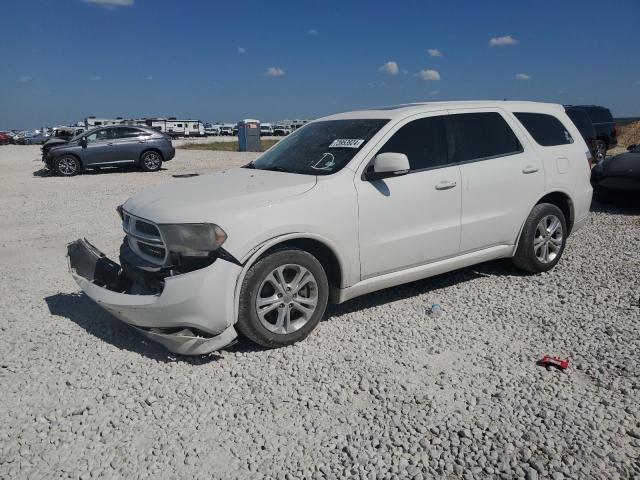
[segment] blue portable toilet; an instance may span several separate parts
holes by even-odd
[[[261,151],[260,128],[260,124],[259,120],[251,119],[245,119],[237,123],[238,125],[239,151],[248,151],[257,152]]]

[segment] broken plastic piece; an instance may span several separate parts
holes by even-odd
[[[548,367],[549,366],[555,367],[562,370],[566,370],[569,366],[569,358],[563,359],[557,356],[544,355],[537,365]]]

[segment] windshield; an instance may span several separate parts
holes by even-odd
[[[313,122],[298,130],[279,142],[251,165],[256,169],[271,170],[310,175],[329,175],[342,169],[369,140],[389,121],[385,119],[354,119]]]
[[[74,136],[69,140],[71,141],[76,141],[80,139],[83,135],[86,132],[82,132]]]

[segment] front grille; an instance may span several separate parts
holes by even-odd
[[[157,265],[162,265],[166,262],[167,252],[158,227],[151,222],[132,215],[123,210],[123,227],[132,250],[142,258]]]
[[[144,253],[160,260],[164,259],[166,253],[164,248],[149,245],[144,243],[138,242],[138,248]]]

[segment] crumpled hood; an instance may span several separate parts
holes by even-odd
[[[50,138],[42,145],[51,148],[63,145],[67,145],[68,141],[61,138]]]
[[[136,216],[147,219],[158,224],[171,223],[194,223],[207,222],[216,223],[224,227],[228,218],[237,221],[258,209],[266,207],[290,197],[304,193],[316,185],[316,176],[286,173],[244,168],[236,168],[207,175],[175,180],[168,184],[144,190],[129,199],[123,206],[126,211]]]

